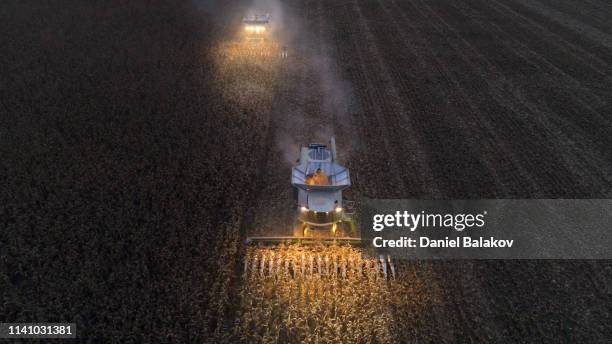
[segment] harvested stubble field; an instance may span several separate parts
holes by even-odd
[[[322,276],[302,282],[280,276],[242,275],[246,249],[241,243],[246,234],[283,234],[294,223],[293,194],[288,181],[298,144],[336,136],[342,160],[352,173],[353,184],[347,198],[608,198],[612,196],[611,159],[612,7],[604,1],[500,0],[496,1],[398,0],[288,0],[280,2],[291,53],[287,61],[233,58],[227,46],[249,1],[62,1],[51,3],[27,1],[4,1],[0,7],[0,155],[0,205],[0,322],[75,321],[82,340],[113,342],[361,341],[366,342],[606,342],[612,335],[612,264],[608,261],[522,261],[400,262],[397,280],[337,283]],[[291,308],[291,299],[300,296],[303,308]]]

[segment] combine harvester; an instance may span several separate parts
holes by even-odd
[[[242,21],[247,42],[257,43],[264,42],[269,33],[270,29],[270,18],[269,14],[261,15],[254,14],[256,15],[250,15],[243,17]]]
[[[240,41],[232,45],[233,55],[250,58],[274,58],[278,57],[283,58],[288,58],[288,52],[286,47],[279,48],[278,44],[274,39],[271,33],[271,20],[269,14],[251,14],[242,18],[242,28],[240,36]]]
[[[349,172],[347,168],[337,163],[335,140],[332,136],[329,146],[314,142],[305,147],[300,147],[300,156],[292,170],[291,183],[296,188],[297,214],[298,223],[291,236],[263,236],[247,237],[246,244],[262,247],[286,247],[293,244],[304,246],[316,246],[310,252],[302,252],[301,255],[283,258],[272,250],[263,250],[263,254],[253,254],[245,259],[245,272],[249,269],[248,262],[252,264],[251,270],[257,269],[261,272],[273,272],[274,268],[289,271],[314,272],[334,275],[338,276],[352,269],[361,271],[370,267],[386,277],[390,275],[395,277],[395,268],[390,256],[380,256],[376,259],[358,259],[351,257],[329,255],[325,249],[316,249],[317,246],[362,246],[362,242],[353,218],[353,203],[343,200],[342,191],[351,185]]]

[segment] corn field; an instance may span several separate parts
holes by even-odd
[[[380,263],[377,259],[363,257],[359,249],[342,246],[326,246],[308,247],[292,245],[273,249],[253,248],[248,249],[243,278],[244,284],[241,291],[241,309],[235,330],[238,338],[243,342],[282,343],[291,342],[314,343],[384,343],[391,342],[389,303],[389,281],[384,277]]]
[[[351,247],[286,246],[273,249],[245,247],[242,241],[249,235],[286,235],[295,222],[295,199],[289,179],[300,145],[336,138],[341,161],[350,170],[352,185],[343,195],[350,200],[397,198],[433,199],[544,198],[612,198],[610,127],[612,75],[612,7],[603,0],[576,1],[564,0],[403,0],[281,0],[286,39],[258,47],[237,45],[232,38],[245,13],[254,9],[252,0],[13,1],[0,1],[0,283],[0,322],[76,322],[79,342],[112,343],[497,343],[537,342],[608,343],[612,332],[612,263],[608,261],[466,261],[402,262],[370,257]],[[287,45],[289,57],[277,58]]]

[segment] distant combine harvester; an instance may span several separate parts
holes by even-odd
[[[288,58],[288,50],[286,46],[280,47],[277,41],[277,37],[273,37],[271,27],[271,18],[269,14],[251,14],[243,17],[241,34],[242,40],[239,44],[237,50],[239,56],[248,57],[257,57]]]
[[[269,34],[270,16],[269,14],[258,15],[258,14],[244,16],[242,21],[245,35],[247,41],[254,42],[263,42]]]

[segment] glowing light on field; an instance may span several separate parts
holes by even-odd
[[[257,341],[266,336],[271,342],[287,342],[289,334],[294,342],[392,342],[391,333],[391,316],[389,312],[390,284],[385,281],[381,268],[377,266],[379,259],[366,258],[359,249],[346,246],[310,246],[290,245],[273,248],[250,248],[246,255],[244,282],[241,294],[241,316],[236,326],[237,333],[247,341],[251,339]]]
[[[247,32],[256,33],[262,33],[266,31],[266,27],[265,26],[253,25],[248,25],[244,27]]]

